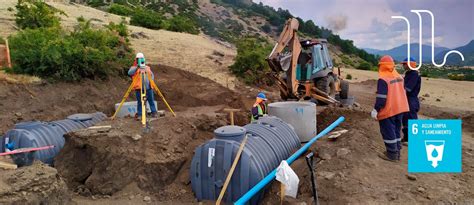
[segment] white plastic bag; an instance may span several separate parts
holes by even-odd
[[[294,198],[296,198],[296,197],[298,190],[299,179],[295,172],[292,169],[285,160],[283,160],[277,169],[276,176],[276,180],[281,182],[281,183],[285,185],[285,194],[286,196],[290,196]]]

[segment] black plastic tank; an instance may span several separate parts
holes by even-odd
[[[215,138],[196,148],[194,156],[191,163],[190,175],[192,187],[196,197],[199,201],[204,200],[216,200],[222,188],[223,184],[242,141],[246,134],[248,138],[243,151],[223,200],[227,203],[234,202],[255,185],[269,173],[279,165],[282,160],[286,160],[289,156],[301,146],[298,136],[291,126],[278,118],[267,116],[243,127],[235,126],[225,126],[214,130]],[[263,197],[263,193],[256,194],[250,201],[250,204],[257,204]]]
[[[28,153],[11,155],[13,160],[18,166],[24,166],[29,165],[36,159],[48,164],[53,164],[54,158],[64,146],[65,142],[63,135],[68,132],[79,129],[85,128],[95,124],[106,118],[105,114],[101,113],[95,113],[91,114],[77,114],[69,116],[64,120],[49,122],[34,121],[17,123],[13,129],[6,132],[5,135],[1,139],[2,146],[0,151],[4,153],[7,149],[12,150],[23,148],[32,148],[52,145],[56,146],[51,149],[41,150]]]

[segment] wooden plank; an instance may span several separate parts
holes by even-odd
[[[6,53],[7,63],[7,67],[10,68],[12,67],[11,63],[10,52],[9,48],[8,39],[5,39]]]
[[[234,125],[234,112],[236,112],[240,111],[240,109],[226,108],[225,107],[224,111],[230,113],[230,121],[231,125]]]
[[[331,100],[322,96],[316,94],[312,94],[312,97],[325,103],[329,104],[336,103]]]
[[[103,126],[93,126],[86,129],[109,129],[113,127],[110,125],[105,125]]]
[[[6,162],[0,161],[0,168],[7,169],[17,169],[17,165],[15,164],[10,163]]]
[[[242,141],[238,151],[236,155],[230,170],[227,176],[222,189],[216,202],[216,205],[220,205],[225,193],[227,188],[229,184],[234,171],[240,158],[242,152],[247,140],[247,136],[246,134],[244,138]]]

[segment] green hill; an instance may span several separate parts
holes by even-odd
[[[116,14],[130,17],[130,24],[155,29],[163,29],[180,32],[184,32],[196,34],[201,32],[209,36],[232,43],[237,43],[244,37],[253,37],[266,39],[272,42],[276,39],[287,19],[293,17],[297,18],[300,23],[299,31],[302,38],[327,38],[330,43],[339,51],[343,53],[335,58],[335,63],[355,67],[365,62],[376,65],[377,61],[376,56],[354,46],[353,41],[346,39],[342,39],[339,35],[335,34],[329,29],[317,25],[311,20],[304,20],[291,14],[288,10],[275,8],[247,0],[220,0],[200,1],[174,0],[166,2],[158,2],[143,4],[139,0],[121,1],[117,1],[113,4],[104,4],[103,1],[95,0],[90,0],[87,4],[110,12]]]

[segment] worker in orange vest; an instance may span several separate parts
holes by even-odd
[[[382,159],[395,162],[400,160],[401,140],[401,131],[403,114],[409,110],[406,93],[404,87],[404,80],[395,69],[395,65],[391,56],[385,55],[379,60],[379,77],[377,85],[376,100],[374,107],[371,113],[372,118],[379,121],[380,129],[386,149],[386,151],[383,155],[379,155]]]
[[[133,89],[135,90],[137,102],[137,112],[134,117],[138,120],[138,116],[141,116],[142,111],[141,102],[141,97],[140,92],[142,88],[142,85],[145,85],[146,93],[146,99],[150,107],[152,117],[157,117],[157,110],[155,106],[154,99],[154,95],[153,91],[151,87],[150,81],[154,80],[154,75],[149,66],[146,65],[145,57],[143,53],[137,53],[133,66],[129,69],[128,74],[134,81]],[[140,72],[145,72],[144,79],[141,79]],[[141,81],[144,80],[144,82]]]

